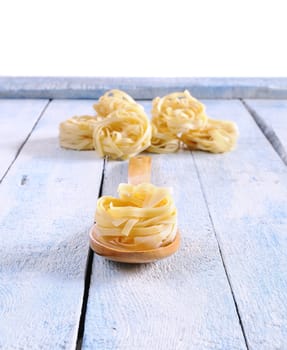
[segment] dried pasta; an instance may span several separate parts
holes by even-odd
[[[61,123],[59,127],[60,131],[60,137],[59,135],[60,143],[61,147],[69,149],[82,150],[90,150],[94,149],[93,138],[93,133],[94,127],[97,122],[97,118],[92,116],[83,116],[77,117],[77,116],[69,119]]]
[[[100,156],[107,156],[111,158],[124,160],[136,155],[145,150],[155,153],[169,153],[178,151],[183,146],[190,149],[196,149],[216,153],[226,152],[234,149],[239,134],[236,124],[232,122],[211,119],[206,114],[204,104],[192,97],[188,91],[180,92],[175,92],[161,98],[155,98],[152,103],[152,119],[150,123],[142,107],[130,96],[122,91],[113,89],[105,93],[93,107],[97,114],[92,116],[73,117],[60,124],[60,145],[65,148],[80,150],[88,150],[95,149]]]
[[[127,159],[138,154],[150,146],[151,142],[151,126],[142,106],[138,104],[127,94],[119,90],[111,90],[104,94],[94,106],[97,113],[95,116],[84,116],[71,118],[65,121],[60,124],[60,145],[65,148],[80,150],[88,150],[95,149],[100,156],[108,156],[113,159]]]
[[[159,129],[163,126],[166,126],[169,131],[176,135],[192,130],[198,129],[204,127],[207,121],[207,117],[205,113],[205,106],[191,95],[186,89],[184,92],[176,92],[168,95],[162,98],[157,97],[153,100],[152,111],[152,121]]]
[[[177,211],[172,198],[170,192],[167,188],[160,188],[148,183],[136,185],[126,184],[120,184],[118,188],[119,198],[104,196],[98,200],[95,216],[96,226],[96,238],[107,246],[114,247],[114,246],[136,251],[156,248],[167,245],[173,241],[176,235],[177,227]]]
[[[192,96],[186,89],[184,92],[179,92],[170,94],[162,98],[157,97],[153,100],[152,117],[152,134],[151,145],[148,149],[149,152],[158,153],[165,153],[176,152],[183,143],[190,149],[196,149],[208,151],[214,153],[218,153],[230,151],[235,147],[238,136],[238,130],[235,123],[231,122],[210,119],[206,114],[204,105]]]
[[[105,117],[109,116],[109,114],[121,108],[125,107],[129,105],[137,105],[137,104],[133,98],[124,92],[123,91],[114,89],[107,92],[102,96],[100,98],[98,102],[99,103],[94,104],[93,106],[98,116]]]
[[[194,98],[190,94],[186,89],[184,92],[176,92],[168,95],[162,98],[156,97],[152,103],[152,136],[151,145],[148,151],[155,153],[165,153],[176,152],[180,146],[180,138],[183,133],[204,127],[207,122],[207,118],[204,105]]]
[[[179,149],[180,145],[180,141],[165,127],[163,127],[157,128],[154,123],[153,125],[152,123],[152,131],[151,146],[149,147],[147,151],[154,153],[171,153],[175,152]]]
[[[238,129],[236,124],[232,122],[228,121],[217,120],[209,119],[207,124],[205,128],[197,130],[192,130],[182,135],[181,139],[188,148],[190,149],[207,151],[213,153],[221,153],[229,151],[234,149],[238,135]]]
[[[151,126],[148,119],[141,106],[134,104],[128,104],[112,112],[105,118],[97,123],[94,128],[93,137],[94,147],[99,155],[102,156],[106,155],[113,159],[119,159],[124,160],[129,158],[138,154],[150,146],[151,142]]]

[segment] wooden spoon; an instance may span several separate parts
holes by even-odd
[[[96,239],[96,224],[90,229],[90,245],[93,251],[109,260],[128,263],[146,263],[162,259],[171,255],[178,250],[180,242],[180,235],[178,231],[173,242],[165,246],[153,249],[137,251],[128,250],[121,247],[108,247],[103,243]],[[151,166],[151,157],[145,156],[139,156],[130,159],[128,173],[128,182],[135,185],[142,183],[150,182]]]

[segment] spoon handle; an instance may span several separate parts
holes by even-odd
[[[142,183],[148,183],[150,182],[151,174],[151,161],[152,161],[151,157],[147,156],[137,156],[139,157],[134,157],[129,160],[128,175],[128,183],[135,185]]]

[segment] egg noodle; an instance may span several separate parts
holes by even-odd
[[[93,139],[93,135],[94,127],[97,122],[97,118],[90,116],[82,116],[78,117],[73,117],[61,123],[59,127],[60,129],[60,144],[63,148],[79,150],[90,150],[94,149]]]
[[[177,229],[177,211],[170,193],[169,189],[158,187],[148,183],[138,185],[124,184],[120,184],[118,188],[119,198],[104,196],[98,199],[95,216],[96,226],[96,238],[107,246],[127,249],[136,251],[156,248],[167,245],[173,241],[176,235]]]
[[[208,151],[214,153],[219,153],[232,150],[235,146],[238,135],[238,130],[235,123],[224,121],[210,119],[206,114],[204,105],[193,97],[187,90],[180,92],[170,94],[161,98],[158,97],[153,100],[152,107],[152,136],[151,145],[147,151],[157,153],[165,153],[176,152],[180,147],[182,142],[188,148]]]
[[[130,96],[121,90],[110,90],[103,95],[94,106],[96,116],[83,116],[70,118],[60,124],[60,145],[65,148],[80,150],[88,150],[95,149],[101,157],[107,156],[112,159],[119,159],[124,160],[136,155],[145,150],[154,153],[167,153],[176,152],[182,147],[194,150],[202,150],[214,153],[226,152],[234,149],[238,136],[238,129],[234,122],[210,119],[206,114],[204,105],[199,101],[190,95],[188,91],[172,93],[161,98],[157,96],[152,103],[152,119],[150,123],[144,109]]]
[[[108,156],[112,159],[119,159],[124,160],[140,153],[150,146],[151,142],[151,126],[142,106],[136,103],[130,96],[123,92],[118,90],[111,90],[102,96],[94,107],[97,113],[95,117],[89,116],[73,117],[60,124],[60,143],[62,147],[80,150],[86,150],[95,149],[100,156]]]
[[[114,89],[107,92],[102,96],[99,99],[98,103],[94,104],[93,107],[99,116],[103,117],[107,117],[110,113],[118,110],[119,109],[128,105],[135,105],[139,107],[140,107],[133,98],[123,91]]]
[[[238,130],[236,124],[232,122],[228,121],[214,120],[209,118],[207,124],[203,129],[193,130],[183,134],[181,138],[180,138],[187,147],[187,148],[197,150],[195,149],[206,151],[213,153],[221,153],[226,152],[232,150],[235,146],[237,140],[238,134]]]
[[[111,112],[108,117],[96,124],[93,134],[94,146],[100,156],[104,156],[106,155],[113,159],[127,159],[140,153],[150,146],[151,138],[151,126],[148,119],[143,110],[138,106],[132,104]]]

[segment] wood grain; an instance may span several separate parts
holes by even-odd
[[[74,114],[92,113],[91,101],[55,101],[51,103],[0,187],[0,224],[1,228],[0,253],[0,349],[74,349],[76,340],[83,296],[85,266],[88,250],[88,230],[93,222],[94,211],[101,179],[103,162],[93,151],[82,152],[60,149],[58,142],[58,123]]]
[[[46,105],[49,101],[45,100],[18,100],[0,99],[0,176],[0,184],[9,167],[17,155],[19,150],[25,141]]]
[[[83,348],[88,349],[169,349],[246,349],[235,307],[218,249],[217,244],[198,180],[193,158],[189,152],[181,152],[176,154],[162,155],[153,155],[152,183],[163,186],[173,186],[174,197],[179,213],[179,228],[182,238],[180,250],[174,256],[158,262],[145,265],[130,265],[111,262],[95,255],[86,318]],[[126,162],[108,162],[105,172],[103,194],[115,195],[119,182],[125,182],[127,178],[128,166]]]
[[[161,96],[171,92],[189,89],[192,94],[199,98],[218,98],[223,99],[246,98],[253,98],[280,99],[287,98],[287,78],[156,78],[90,77],[0,77],[0,98],[60,98],[68,98],[72,99],[83,98],[95,99],[102,95],[107,90],[116,88],[121,89],[132,95],[135,99],[151,99],[157,96]]]
[[[228,273],[237,303],[248,343],[250,349],[270,350],[275,349],[285,349],[287,336],[287,241],[286,237],[287,225],[287,209],[286,205],[287,191],[287,173],[286,168],[277,154],[242,104],[238,101],[206,101],[208,115],[215,118],[231,119],[238,123],[241,134],[237,150],[228,154],[216,155],[197,152],[193,153],[200,180]]]
[[[247,108],[253,116],[255,120],[262,130],[265,135],[273,146],[281,158],[283,162],[287,165],[287,100],[245,100],[244,102]]]

